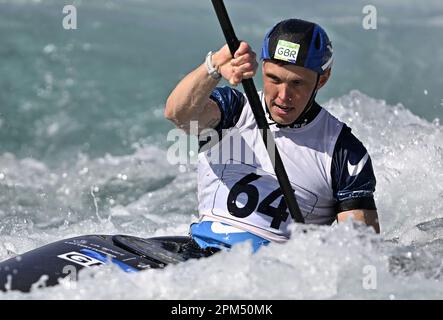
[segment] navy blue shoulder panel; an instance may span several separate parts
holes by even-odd
[[[219,138],[221,138],[222,130],[232,128],[238,121],[244,106],[246,103],[246,99],[243,94],[239,91],[227,86],[215,88],[211,94],[210,99],[216,102],[220,110],[221,114],[221,119],[218,125],[214,129],[218,132]],[[211,140],[209,139],[199,142],[200,149]]]
[[[210,97],[212,100],[216,102],[221,112],[221,120],[215,129],[218,131],[223,129],[227,129],[233,127],[237,122],[239,118],[245,104],[246,100],[243,94],[239,91],[230,87],[227,86],[223,87],[218,87],[214,89]]]
[[[337,212],[339,212],[356,209],[365,209],[376,210],[373,194],[375,190],[376,182],[371,160],[367,151],[363,144],[351,133],[351,129],[348,126],[344,125],[336,143],[332,160],[331,173],[334,196],[337,200]]]

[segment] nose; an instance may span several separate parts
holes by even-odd
[[[290,103],[292,100],[292,95],[287,85],[285,84],[281,84],[281,85],[278,92],[278,97],[281,102],[286,103]]]

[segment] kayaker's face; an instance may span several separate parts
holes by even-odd
[[[293,123],[300,115],[303,111],[308,102],[314,88],[317,79],[317,75],[314,71],[301,67],[289,64],[281,65],[271,61],[264,61],[262,66],[265,100],[273,120],[280,124],[285,125]],[[318,89],[326,83],[329,73],[325,80],[323,75],[319,82]]]

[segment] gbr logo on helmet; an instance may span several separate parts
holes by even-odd
[[[296,62],[300,46],[299,44],[283,40],[279,40],[274,54],[274,59],[276,59],[289,62],[294,63]]]

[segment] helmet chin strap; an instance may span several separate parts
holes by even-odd
[[[313,104],[318,90],[317,89],[318,84],[320,79],[320,75],[318,72],[315,85],[310,97],[303,111],[295,121],[290,124],[285,125],[277,123],[276,124],[277,127],[282,128],[288,127],[303,126],[307,123],[307,119],[303,120],[304,116],[308,113],[311,108]],[[271,118],[271,116],[269,113],[269,117],[274,121],[276,121]]]

